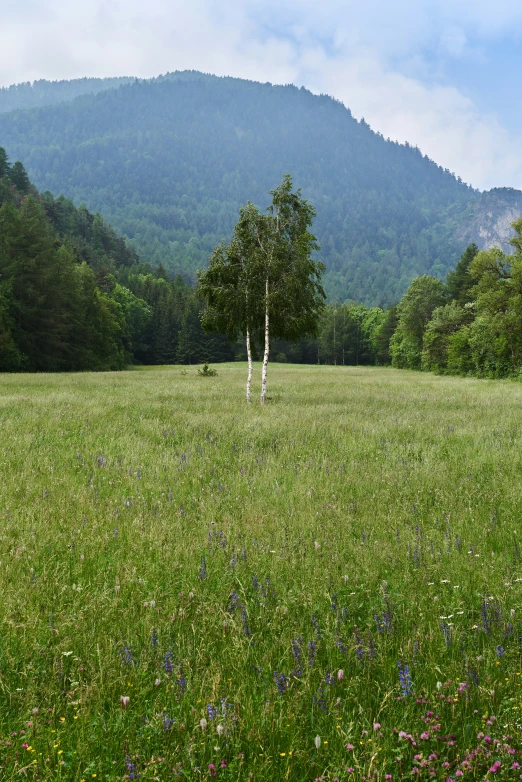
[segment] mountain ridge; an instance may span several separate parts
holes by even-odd
[[[249,199],[264,207],[270,190],[288,170],[317,208],[316,230],[328,271],[325,281],[330,297],[386,304],[396,302],[414,276],[428,272],[442,278],[455,264],[472,231],[480,233],[477,217],[482,195],[413,147],[386,140],[336,99],[290,85],[281,86],[190,71],[169,73],[151,80],[135,80],[51,106],[0,114],[0,143],[6,147],[11,158],[21,157],[37,187],[63,193],[99,212],[134,243],[142,258],[194,279],[196,268],[203,266],[213,245],[230,234],[240,205]]]

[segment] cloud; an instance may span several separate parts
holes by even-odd
[[[504,128],[495,116],[480,114],[472,102],[452,86],[429,86],[396,72],[388,71],[374,59],[369,56],[337,62],[334,70],[329,63],[322,73],[331,91],[347,104],[356,108],[356,113],[386,137],[416,145],[433,159],[477,187],[511,186],[522,187],[522,171],[521,140],[514,137]]]
[[[446,82],[445,62],[475,57],[497,41],[522,31],[522,4],[517,0],[415,0],[356,0],[238,0],[146,0],[92,0],[88,3],[72,3],[68,0],[26,0],[25,4],[7,0],[0,28],[0,85],[43,78],[124,75],[152,76],[171,70],[187,68],[277,83],[293,82],[337,97],[385,136],[419,146],[423,152],[477,187],[508,185],[522,187],[522,139],[508,132],[499,117],[481,113],[467,95]]]

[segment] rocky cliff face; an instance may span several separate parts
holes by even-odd
[[[474,242],[482,249],[488,249],[494,246],[500,246],[505,252],[510,253],[512,248],[509,242],[514,233],[511,223],[522,216],[522,191],[511,188],[496,188],[478,195],[476,200],[468,209],[456,232],[456,239],[464,245]]]

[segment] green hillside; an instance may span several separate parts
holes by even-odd
[[[133,81],[133,77],[116,77],[114,78],[84,78],[71,80],[51,81],[42,79],[32,82],[25,82],[4,87],[0,87],[0,114],[21,109],[28,109],[41,106],[46,106],[68,101],[85,94],[96,93],[129,83]]]
[[[37,188],[63,194],[101,214],[132,241],[143,259],[193,280],[196,269],[206,265],[211,248],[232,230],[239,205],[249,199],[264,207],[267,193],[288,171],[314,204],[318,215],[315,227],[327,268],[326,287],[331,297],[386,304],[398,300],[414,276],[427,273],[442,277],[456,262],[466,243],[454,239],[456,227],[477,193],[412,147],[387,141],[364,122],[358,122],[342,104],[327,96],[316,96],[304,89],[187,73],[127,84],[56,105],[0,114],[0,142],[12,159],[22,159]]]

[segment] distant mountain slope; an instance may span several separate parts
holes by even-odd
[[[0,87],[0,114],[16,110],[52,105],[71,100],[81,95],[101,92],[134,81],[133,77],[116,77],[114,78],[84,78],[72,80],[53,81],[41,80],[16,84],[8,87]]]
[[[340,102],[291,86],[281,87],[190,72],[173,74],[146,82],[137,81],[57,105],[0,115],[0,141],[12,159],[22,158],[38,188],[64,194],[102,213],[114,227],[132,240],[143,258],[190,277],[205,264],[212,246],[231,232],[239,205],[249,199],[263,207],[268,201],[268,190],[278,184],[286,171],[317,208],[316,234],[322,247],[321,256],[327,266],[326,287],[331,296],[387,304],[397,300],[415,275],[430,273],[442,276],[453,267],[466,242],[458,230],[464,215],[471,214],[479,194],[410,146],[389,142],[363,122],[357,122]]]

